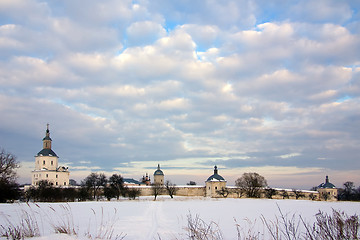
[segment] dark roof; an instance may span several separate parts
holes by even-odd
[[[160,166],[158,163],[158,168],[157,169],[154,173],[154,175],[164,175],[163,171],[161,169],[160,171]]]
[[[325,183],[321,183],[318,187],[319,188],[336,188],[334,184],[330,183],[329,180],[328,176],[326,176],[326,180]]]
[[[135,184],[139,185],[143,184],[143,183],[134,179],[130,178],[123,178],[123,182],[126,184]]]
[[[52,139],[50,137],[49,124],[47,124],[47,128],[45,136],[43,139],[44,140],[48,140],[52,141]]]
[[[52,141],[52,140],[49,136],[45,136],[43,139],[44,142],[44,140],[48,140]]]
[[[52,150],[50,149],[45,149],[45,148],[41,150],[37,155],[38,156],[55,156],[57,157],[56,153]]]
[[[214,169],[214,174],[209,177],[206,181],[206,182],[213,181],[226,181],[222,176],[218,174],[217,166],[215,166]]]
[[[225,181],[225,179],[221,176],[218,174],[214,174],[210,176],[207,180],[208,181]]]

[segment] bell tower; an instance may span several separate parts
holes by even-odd
[[[43,149],[51,149],[51,147],[52,139],[50,137],[49,124],[47,124],[47,128],[45,137],[43,139]]]
[[[38,182],[44,180],[48,181],[51,185],[58,186],[62,186],[69,185],[69,172],[67,167],[58,166],[58,161],[59,157],[57,155],[52,149],[52,140],[50,136],[49,124],[47,124],[46,133],[45,131],[45,136],[42,141],[43,141],[43,148],[35,157],[35,170],[32,171],[32,185],[38,185]]]

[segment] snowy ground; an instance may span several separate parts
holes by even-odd
[[[14,225],[24,217],[24,212],[28,213],[33,220],[39,226],[41,237],[31,239],[94,239],[99,236],[106,240],[107,231],[113,231],[111,240],[118,235],[125,236],[125,239],[144,239],[148,240],[159,239],[186,239],[187,217],[190,213],[193,217],[197,215],[207,223],[213,221],[218,224],[225,239],[237,239],[236,221],[240,225],[243,233],[250,231],[263,233],[264,227],[260,218],[262,214],[268,221],[273,221],[280,216],[279,207],[283,214],[291,217],[300,215],[308,222],[313,222],[319,210],[330,213],[333,209],[343,211],[349,215],[360,214],[360,202],[323,202],[303,200],[279,200],[257,199],[218,199],[178,197],[172,200],[167,196],[162,196],[156,201],[152,201],[151,197],[133,201],[125,200],[108,202],[104,201],[94,202],[59,203],[32,203],[28,205],[24,203],[16,204],[0,204],[0,223],[4,226],[10,221]],[[61,225],[71,226],[77,234],[76,236],[54,234],[54,226]]]

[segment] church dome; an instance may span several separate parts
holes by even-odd
[[[226,181],[222,176],[218,174],[217,166],[215,166],[214,169],[214,174],[209,177],[206,182],[217,181]]]
[[[157,169],[154,173],[154,175],[164,175],[163,171],[161,169],[160,171],[160,166],[158,163],[158,168]]]
[[[336,188],[334,184],[330,183],[329,180],[328,176],[326,176],[326,179],[325,183],[320,184],[318,187],[319,188]]]

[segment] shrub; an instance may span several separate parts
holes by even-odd
[[[275,189],[271,188],[267,188],[265,189],[264,190],[265,196],[270,199],[272,199],[272,195],[273,196],[277,194],[277,191]]]
[[[360,238],[359,229],[360,222],[359,220],[359,216],[355,214],[356,215],[349,216],[343,212],[337,211],[333,209],[332,215],[320,211],[316,216],[316,222],[314,223],[312,228],[304,223],[305,227],[306,227],[307,231],[306,235],[308,239],[312,239],[327,240],[327,239],[334,240],[340,239],[353,240]]]
[[[127,195],[129,199],[134,199],[138,197],[139,197],[141,191],[139,190],[141,189],[133,188],[127,188],[126,192],[126,196]]]
[[[187,216],[187,227],[183,228],[188,231],[188,238],[192,240],[202,240],[206,239],[213,240],[219,240],[223,239],[222,233],[219,227],[216,223],[212,221],[208,224],[204,221],[197,215],[194,217],[189,213]]]

